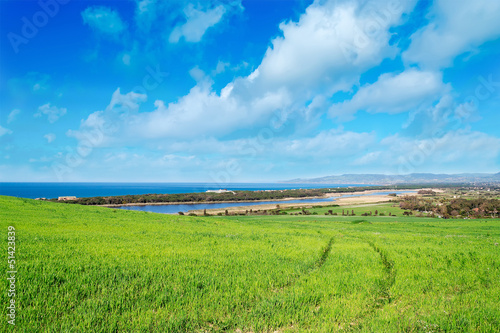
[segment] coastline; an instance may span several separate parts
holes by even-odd
[[[262,202],[275,201],[284,202],[294,200],[321,199],[334,198],[338,197],[340,198],[344,196],[361,195],[367,198],[367,194],[381,192],[388,192],[395,193],[413,191],[418,191],[418,189],[414,190],[371,190],[342,193],[328,193],[322,196],[299,197],[295,197],[280,199],[267,199],[243,201],[204,201],[169,202],[145,203],[110,204],[106,205],[94,205],[101,207],[115,208],[131,206],[150,206],[173,205],[207,204],[232,203],[242,203],[242,205],[251,202]],[[324,204],[329,205],[338,200],[332,200],[332,201],[313,203],[309,203],[307,204],[314,205]],[[292,203],[289,205],[300,205],[300,203]],[[230,208],[248,207],[246,206],[239,206],[237,207],[232,207]],[[254,205],[251,207],[259,207],[262,205]],[[261,206],[267,205],[265,204]]]
[[[320,197],[315,198],[324,198],[328,197],[337,198],[330,201],[312,203],[287,203],[279,204],[280,208],[287,208],[296,207],[311,208],[314,206],[328,206],[332,205],[347,206],[363,204],[372,204],[388,202],[394,198],[393,196],[385,195],[370,195],[368,194],[383,192],[379,190],[369,190],[365,191],[358,191],[347,194],[333,193]],[[226,209],[230,213],[245,213],[247,209],[255,211],[260,210],[268,210],[277,209],[276,204],[262,204],[264,205],[241,206],[237,206],[224,208],[206,209],[207,214],[215,215],[219,213],[224,213]],[[413,191],[412,195],[418,195],[417,192],[421,189],[416,189],[414,190],[405,190],[383,191],[384,192],[389,192],[398,194],[398,197],[403,192]],[[199,215],[203,214],[204,210],[191,210],[187,213],[193,213]],[[437,192],[443,192],[441,189],[431,189]]]

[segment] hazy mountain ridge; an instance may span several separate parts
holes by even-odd
[[[404,175],[365,174],[350,174],[336,175],[307,179],[296,179],[285,181],[287,183],[312,183],[335,184],[370,184],[377,185],[400,184],[409,184],[444,183],[448,184],[453,183],[500,183],[500,172],[495,174],[481,173],[444,174],[420,173],[415,173]]]

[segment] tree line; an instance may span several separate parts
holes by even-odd
[[[470,199],[457,198],[451,199],[442,198],[437,200],[412,196],[405,196],[400,199],[400,203],[399,205],[401,209],[435,214],[445,218],[454,217],[482,218],[487,217],[497,218],[500,210],[500,200],[496,199],[488,199],[484,198]]]

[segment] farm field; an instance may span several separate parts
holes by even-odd
[[[3,234],[1,270],[7,272],[7,226],[14,226],[16,234],[16,332],[111,332],[115,331],[156,332],[499,332],[500,328],[500,219],[449,220],[396,216],[359,216],[365,210],[375,210],[374,206],[353,208],[358,216],[312,215],[200,217],[168,215],[46,202],[0,196],[0,223]],[[3,313],[0,331],[14,329],[6,321],[8,280],[4,279],[0,300]],[[379,211],[399,209],[390,205],[378,205]],[[339,212],[347,207],[317,208]]]
[[[373,204],[352,205],[340,206],[319,206],[305,209],[311,214],[315,213],[323,215],[331,210],[333,214],[342,215],[342,211],[351,214],[353,210],[355,214],[360,216],[365,213],[369,213],[371,212],[373,216],[377,210],[378,215],[382,214],[388,216],[389,214],[397,216],[403,216],[404,210],[400,208],[398,203],[377,203]],[[298,209],[285,209],[286,213],[293,214],[298,213],[302,211],[299,207]]]

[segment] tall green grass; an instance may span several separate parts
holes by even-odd
[[[351,223],[360,217],[303,216],[186,217],[41,202],[32,200],[0,197],[0,221],[4,236],[1,248],[5,258],[0,264],[2,271],[7,272],[7,226],[12,225],[16,227],[17,289],[16,302],[17,306],[16,327],[9,326],[5,314],[0,324],[0,331],[11,329],[22,332],[108,332],[117,331],[152,332],[322,332],[349,331],[374,332],[498,332],[500,328],[500,247],[500,220],[446,221],[422,218],[363,217],[368,223]],[[6,292],[1,292],[0,302],[4,315],[9,299]]]

